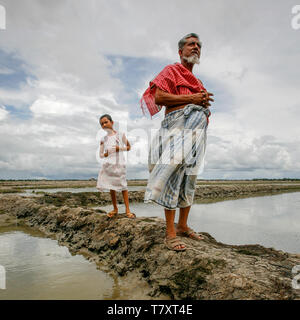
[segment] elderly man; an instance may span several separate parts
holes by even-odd
[[[150,173],[144,200],[146,202],[154,202],[163,206],[165,211],[166,225],[166,232],[165,243],[168,249],[182,251],[187,248],[179,236],[186,237],[199,241],[204,237],[195,233],[187,224],[189,212],[193,201],[198,171],[203,164],[206,142],[206,131],[210,114],[209,107],[213,94],[206,91],[201,81],[194,76],[192,72],[194,64],[199,64],[201,49],[201,43],[197,34],[191,33],[181,39],[178,44],[178,51],[181,62],[166,66],[150,83],[141,100],[142,111],[148,110],[151,116],[161,110],[162,106],[165,106],[165,118],[158,133],[151,143],[149,155],[149,169]],[[177,227],[174,223],[176,207],[180,209]]]

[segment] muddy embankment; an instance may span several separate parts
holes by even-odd
[[[74,253],[83,254],[88,258],[100,264],[103,271],[110,271],[122,277],[132,276],[142,282],[147,284],[149,298],[154,297],[167,296],[173,299],[300,299],[300,290],[292,289],[292,268],[296,265],[300,265],[300,255],[291,254],[258,245],[245,245],[241,246],[227,245],[218,242],[207,233],[202,233],[206,239],[198,243],[189,239],[183,238],[188,248],[185,252],[176,252],[166,249],[163,243],[165,230],[164,221],[158,218],[137,218],[133,220],[127,218],[121,214],[116,218],[110,219],[100,210],[88,208],[92,201],[99,201],[92,204],[100,206],[107,203],[108,199],[99,195],[57,194],[38,197],[23,197],[15,195],[0,195],[0,225],[18,224],[24,224],[40,230],[50,237],[57,239],[61,245],[65,245]],[[130,192],[130,199],[141,197],[139,192]],[[197,191],[197,197],[202,195],[209,190]]]
[[[221,184],[214,185],[198,185],[195,192],[194,201],[196,203],[203,203],[220,201],[255,196],[261,196],[277,194],[287,192],[300,192],[300,183],[296,183],[252,184]],[[40,199],[37,201],[46,205],[51,204],[58,206],[66,205],[71,207],[78,206],[103,206],[111,204],[110,193],[88,192],[80,192],[76,193],[66,192],[48,193],[42,192],[38,192],[34,195],[41,195]],[[130,202],[143,202],[144,196],[144,191],[130,191],[129,196]],[[117,193],[117,199],[119,203],[123,203],[123,199],[121,193]]]

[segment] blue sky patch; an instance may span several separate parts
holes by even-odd
[[[30,109],[29,108],[23,109],[25,108],[20,109],[10,105],[6,105],[5,108],[10,114],[11,119],[12,118],[16,118],[26,120],[28,120],[32,118],[32,113]]]
[[[25,63],[21,60],[17,58],[13,55],[0,50],[0,87],[7,89],[19,89],[22,83],[26,82],[26,79],[30,77],[33,78],[33,76],[25,72],[24,67]]]
[[[106,58],[112,63],[112,76],[117,77],[122,83],[124,87],[124,92],[120,93],[119,98],[119,103],[128,105],[128,111],[131,115],[132,119],[141,117],[142,113],[139,104],[140,97],[136,90],[140,89],[144,85],[145,81],[149,81],[155,77],[166,65],[172,63],[172,61],[156,59],[152,58],[136,57],[123,56],[119,55],[110,55]],[[147,86],[146,84],[144,88],[146,90]],[[117,62],[121,60],[121,64]],[[116,69],[113,67],[116,66]]]
[[[132,90],[137,87],[140,87],[143,82],[145,78],[149,77],[149,81],[157,74],[168,64],[173,63],[167,60],[161,60],[152,58],[136,57],[132,57],[117,55],[111,55],[107,56],[112,65],[116,64],[116,63],[119,58],[122,62],[122,66],[120,67],[120,71],[115,74],[118,78],[122,81],[126,88],[126,90]]]
[[[141,98],[137,93],[137,89],[141,87],[144,84],[145,80],[150,81],[167,65],[177,61],[164,60],[152,58],[136,57],[132,57],[117,55],[108,55],[107,58],[112,64],[113,76],[116,77],[122,81],[126,94],[120,94],[119,103],[121,103],[129,105],[129,113],[138,115],[137,107],[139,111],[139,99]],[[202,76],[197,73],[195,75],[200,77],[206,89],[214,94],[215,103],[212,104],[212,112],[216,113],[219,112],[226,112],[230,111],[233,104],[233,97],[226,90],[220,81]],[[117,61],[121,61],[121,64]]]

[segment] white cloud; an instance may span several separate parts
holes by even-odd
[[[8,115],[8,111],[4,108],[6,107],[0,106],[0,121],[4,120],[7,116]]]
[[[213,175],[218,169],[222,176],[232,177],[238,175],[249,177],[261,174],[268,176],[290,173],[300,178],[299,152],[299,121],[300,81],[297,67],[299,60],[298,40],[299,34],[290,27],[289,18],[292,1],[279,2],[267,1],[246,1],[239,3],[235,1],[216,0],[208,2],[192,0],[185,2],[177,0],[170,2],[137,0],[124,1],[72,0],[42,2],[36,0],[2,1],[7,11],[7,29],[1,33],[0,43],[1,49],[23,61],[22,68],[30,76],[17,88],[0,88],[0,105],[11,106],[30,115],[26,120],[0,107],[0,148],[7,151],[1,154],[0,165],[0,175],[8,175],[19,170],[20,175],[37,176],[96,175],[98,168],[95,156],[99,135],[98,116],[109,112],[121,129],[127,127],[131,140],[130,132],[141,129],[148,130],[159,127],[164,113],[158,114],[152,121],[143,117],[138,103],[129,105],[122,102],[127,95],[127,79],[119,79],[118,74],[124,70],[122,56],[148,58],[153,57],[161,60],[178,61],[177,42],[185,33],[198,32],[203,43],[200,66],[194,71],[216,95],[209,127],[206,173]],[[133,90],[140,96],[149,82],[148,76],[154,70],[145,70],[145,76]],[[147,163],[142,166],[129,166],[128,171],[132,176],[146,174]],[[4,78],[13,72],[9,66],[1,66],[0,73]],[[141,137],[132,147],[138,149],[147,144],[146,138]],[[117,55],[112,63],[106,55]],[[129,71],[128,81],[132,76]]]
[[[53,100],[47,99],[46,97],[42,97],[38,99],[34,102],[34,103],[30,108],[30,109],[34,114],[36,116],[43,115],[52,114],[58,117],[61,116],[66,115],[70,115],[75,114],[76,110],[71,104]]]

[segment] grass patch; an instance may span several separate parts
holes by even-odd
[[[255,256],[259,256],[259,254],[255,252],[245,249],[239,249],[238,251],[237,249],[237,253],[248,255]]]
[[[0,189],[0,193],[4,194],[11,193],[18,193],[22,192],[22,189],[10,188],[12,189]]]
[[[141,221],[148,222],[154,222],[156,221],[150,218],[145,218]]]

